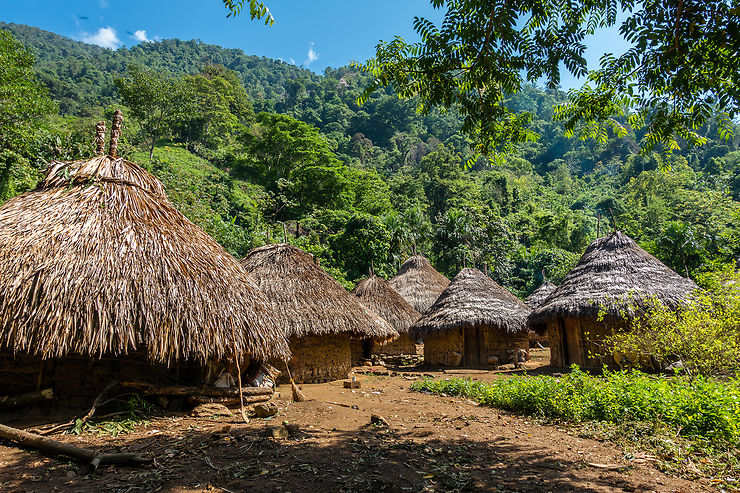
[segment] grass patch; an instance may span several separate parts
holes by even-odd
[[[592,376],[574,367],[571,372],[560,378],[545,376],[517,376],[490,382],[481,382],[457,378],[439,381],[427,379],[412,383],[411,390],[449,396],[465,397],[485,405],[569,425],[571,432],[581,436],[616,442],[623,446],[628,457],[630,449],[638,448],[654,455],[660,469],[689,478],[708,477],[717,485],[738,490],[737,476],[740,453],[737,448],[740,441],[740,382],[735,379],[721,381],[705,377],[667,376],[648,375],[638,371],[618,372],[605,372],[603,376]]]

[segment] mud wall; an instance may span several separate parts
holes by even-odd
[[[525,351],[529,351],[529,334],[525,331],[513,334],[492,327],[480,326],[474,331],[476,336],[473,345],[479,362],[476,366],[487,366],[489,357],[495,356],[497,364],[515,363],[517,350],[521,349]],[[465,328],[459,328],[436,333],[424,338],[424,364],[436,366],[442,365],[449,366],[470,366],[465,360]]]
[[[567,367],[572,364],[576,364],[583,368],[599,369],[606,365],[612,368],[619,367],[611,355],[602,355],[605,351],[602,344],[605,338],[616,330],[624,330],[629,328],[629,322],[615,319],[601,320],[591,317],[589,318],[568,318],[551,321],[547,325],[547,330],[551,352],[551,366],[558,367]]]
[[[350,334],[309,335],[299,338],[292,337],[289,342],[292,355],[289,364],[291,373],[296,383],[319,383],[346,378],[351,368]],[[276,361],[270,363],[283,373],[279,380],[284,383],[289,381],[284,363]]]
[[[464,341],[462,329],[457,329],[434,333],[435,334],[424,337],[424,365],[438,366],[442,365],[449,366],[458,366],[462,362],[461,357],[464,353]]]
[[[415,341],[411,340],[408,334],[401,334],[399,338],[389,343],[382,345],[375,342],[372,349],[373,354],[393,356],[406,355],[412,355],[416,354],[416,348]]]

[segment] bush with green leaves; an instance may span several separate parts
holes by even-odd
[[[603,376],[593,376],[574,366],[571,372],[560,378],[545,376],[519,376],[488,382],[482,382],[456,378],[442,381],[427,379],[413,383],[412,390],[446,395],[467,397],[482,404],[523,414],[570,422],[600,421],[614,423],[629,421],[658,422],[670,425],[679,435],[698,437],[717,443],[727,443],[737,446],[740,441],[740,382],[734,379],[723,381],[700,376],[693,378],[682,376],[648,375],[637,370],[613,372],[605,371]]]
[[[646,314],[634,321],[630,330],[616,333],[606,338],[604,342],[605,354],[616,352],[632,356],[651,355],[664,366],[680,360],[680,367],[690,375],[727,375],[736,373],[740,368],[740,274],[729,266],[721,271],[700,275],[697,280],[705,289],[695,292],[689,305],[675,311],[656,301],[652,302]]]

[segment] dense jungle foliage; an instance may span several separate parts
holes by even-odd
[[[367,76],[351,68],[326,69],[322,75],[285,63],[194,41],[164,40],[113,51],[78,42],[33,27],[0,23],[0,66],[16,68],[0,72],[0,97],[14,93],[19,101],[0,106],[0,199],[5,200],[32,187],[49,160],[90,156],[95,121],[109,118],[115,107],[125,111],[123,153],[162,179],[175,205],[237,257],[266,242],[287,240],[319,256],[327,270],[348,288],[366,273],[372,261],[377,272],[389,277],[413,250],[427,254],[439,270],[451,277],[462,265],[487,265],[494,280],[524,296],[541,283],[543,275],[557,284],[593,239],[616,226],[679,273],[693,277],[733,261],[740,255],[740,136],[720,138],[715,120],[698,131],[709,141],[701,147],[682,146],[665,166],[657,156],[638,153],[643,131],[631,128],[627,137],[612,136],[605,142],[567,138],[562,123],[552,121],[553,106],[567,100],[563,92],[529,86],[505,102],[513,112],[532,112],[532,127],[541,138],[524,144],[500,166],[479,157],[470,167],[471,141],[460,132],[462,119],[452,111],[417,115],[414,101],[402,100],[383,89],[376,90],[362,107],[357,100],[369,83]]]

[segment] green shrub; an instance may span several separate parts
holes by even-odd
[[[740,385],[737,380],[719,381],[704,377],[677,376],[673,377],[648,375],[636,370],[625,372],[605,372],[603,377],[591,376],[574,366],[572,372],[560,378],[546,376],[506,378],[492,382],[478,382],[462,379],[453,379],[441,381],[426,380],[415,382],[411,390],[454,396],[463,396],[485,405],[524,414],[571,422],[598,421],[617,423],[628,421],[662,422],[676,429],[681,435],[701,437],[714,442],[737,444],[740,440]]]
[[[664,365],[680,360],[683,369],[691,374],[716,375],[728,375],[736,373],[740,368],[740,273],[729,268],[700,276],[699,282],[705,289],[694,293],[691,305],[678,310],[672,310],[657,302],[653,303],[646,315],[635,320],[630,330],[614,334],[604,341],[605,354],[616,352],[628,355],[651,355]]]

